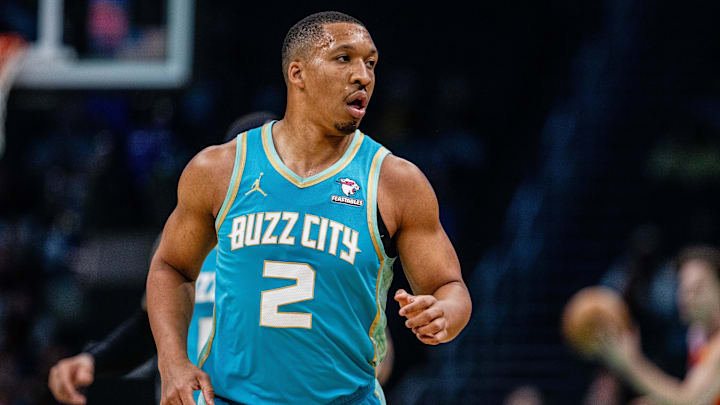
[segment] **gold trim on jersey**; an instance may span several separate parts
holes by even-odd
[[[293,172],[280,161],[279,156],[275,156],[276,152],[274,149],[274,145],[270,145],[272,139],[269,132],[273,122],[263,125],[261,136],[263,147],[268,160],[275,170],[287,180],[299,188],[304,188],[312,186],[322,182],[336,175],[346,167],[353,159],[359,150],[364,139],[364,134],[357,130],[348,149],[339,160],[324,171],[316,175],[306,178],[302,178]]]
[[[229,186],[229,192],[218,215],[218,219],[216,223],[216,231],[218,233],[226,216],[233,204],[237,194],[242,178],[242,174],[243,174],[247,151],[247,132],[243,132],[239,137],[238,141],[241,142],[239,146],[239,158],[236,157],[233,172],[233,176],[230,180],[235,183]],[[220,239],[218,234],[218,240]]]
[[[368,335],[372,341],[374,350],[373,363],[377,361],[377,350],[373,338],[373,334],[381,315],[380,301],[378,300],[379,288],[386,258],[376,237],[377,223],[373,219],[374,215],[377,211],[377,191],[379,184],[379,179],[375,183],[375,171],[378,170],[378,161],[387,154],[386,148],[381,147],[374,155],[369,171],[367,191],[367,219],[369,231],[374,248],[380,262],[377,274],[375,294],[376,308],[376,315],[370,328]]]
[[[216,329],[216,306],[214,303],[213,306],[212,329],[208,339],[206,349],[198,363],[197,368],[201,368],[209,356],[214,340]]]

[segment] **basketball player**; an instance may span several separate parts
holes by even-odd
[[[202,151],[187,165],[178,185],[178,204],[166,223],[159,249],[153,258],[147,282],[149,316],[158,351],[158,362],[162,380],[162,404],[193,404],[192,389],[203,390],[198,403],[219,404],[319,403],[379,404],[385,401],[374,378],[374,368],[385,355],[385,301],[391,278],[392,255],[395,246],[414,294],[399,290],[395,295],[408,328],[425,344],[435,345],[454,339],[470,319],[471,303],[454,250],[439,221],[437,200],[427,179],[413,164],[395,156],[357,129],[373,92],[378,53],[367,29],[357,19],[334,11],[308,16],[290,29],[283,44],[283,70],[288,90],[285,118],[241,134],[232,142]],[[196,368],[187,358],[185,340],[192,307],[192,285],[205,255],[218,244],[214,327]]]
[[[117,327],[101,341],[88,345],[86,350],[74,356],[60,360],[51,368],[48,378],[48,386],[55,399],[62,403],[72,405],[84,405],[88,400],[78,389],[91,385],[96,376],[124,375],[138,368],[157,353],[150,329],[145,299],[142,300],[141,308]],[[217,252],[214,248],[204,261],[198,278],[195,283],[195,297],[193,314],[188,331],[188,357],[195,365],[200,351],[210,332],[214,299],[215,264]],[[233,139],[237,134],[271,121],[275,119],[275,115],[269,112],[259,111],[242,116],[233,122],[225,136],[224,141]],[[383,385],[390,378],[393,363],[392,344],[388,336],[388,355],[376,369],[378,381]],[[196,401],[200,391],[198,391],[193,394]]]
[[[637,336],[632,332],[607,331],[600,353],[601,359],[613,370],[632,385],[639,392],[646,395],[645,402],[655,404],[668,404],[707,405],[720,404],[720,263],[720,251],[714,248],[700,246],[686,249],[678,256],[678,305],[680,314],[689,325],[688,339],[689,371],[684,380],[680,381],[668,375],[648,360],[642,353]]]

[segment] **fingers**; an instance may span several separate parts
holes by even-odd
[[[411,317],[405,322],[405,326],[412,329],[427,325],[435,320],[444,316],[444,312],[442,308],[438,306],[433,306]]]
[[[214,390],[212,386],[211,381],[209,377],[206,373],[202,373],[198,378],[202,392],[203,397],[207,405],[214,405]]]
[[[193,390],[188,388],[189,389],[184,389],[180,392],[181,404],[184,405],[197,405],[193,397]]]
[[[182,388],[180,389],[172,390],[168,393],[163,393],[163,398],[161,401],[161,405],[196,405],[193,396],[193,390],[190,388]]]
[[[446,329],[447,325],[446,324],[446,320],[443,318],[436,318],[429,323],[423,326],[412,328],[413,332],[417,335],[434,335]]]
[[[162,388],[163,392],[162,396],[161,405],[198,405],[194,400],[194,391],[201,390],[201,394],[205,404],[210,405],[214,405],[214,392],[209,375],[192,365],[188,362],[188,366],[183,370],[175,370],[177,374],[170,372],[165,375],[161,374],[163,384]],[[203,403],[203,401],[198,402]]]
[[[185,386],[187,387],[182,387],[171,390],[167,393],[163,394],[163,399],[160,403],[163,405],[197,405],[193,396],[193,389],[189,386]]]
[[[48,386],[52,394],[56,400],[62,402],[66,399],[66,395],[63,391],[58,374],[58,365],[56,365],[51,368],[48,379]]]
[[[403,307],[407,305],[413,301],[414,297],[410,294],[409,294],[403,289],[398,289],[395,294],[394,299]]]
[[[70,373],[71,380],[74,387],[82,387],[90,385],[94,379],[94,363],[85,361],[79,356],[77,356],[77,361],[74,362],[72,367]]]
[[[70,364],[67,360],[63,360],[51,369],[49,376],[48,385],[52,393],[56,400],[62,403],[72,405],[84,405],[86,402],[86,397],[77,391],[71,377],[74,371]]]
[[[400,316],[405,316],[414,312],[422,311],[434,304],[437,301],[434,296],[430,295],[421,295],[423,296],[418,296],[410,303],[402,307],[399,312]]]
[[[431,295],[425,295],[415,296],[408,294],[405,290],[399,289],[393,298],[401,304],[399,314],[407,318],[405,326],[412,330],[412,331],[421,342],[430,345],[436,345],[445,341],[448,335],[447,330],[447,320],[445,317],[444,308],[440,305],[435,297]]]
[[[87,386],[93,383],[94,377],[92,373],[88,370],[84,369],[80,369],[76,373],[74,381],[76,386],[81,387]]]
[[[75,372],[73,378],[73,382],[76,387],[82,387],[90,385],[94,380],[94,357],[87,353],[82,353],[74,357],[75,361],[73,363]]]
[[[430,345],[437,345],[443,342],[447,337],[447,330],[443,330],[434,335],[424,335],[416,334],[417,337],[422,343]]]

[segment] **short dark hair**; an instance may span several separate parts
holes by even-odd
[[[283,76],[287,79],[287,70],[292,58],[300,51],[307,51],[310,43],[319,40],[324,34],[324,25],[334,23],[347,23],[356,24],[365,27],[365,25],[357,19],[349,15],[335,11],[324,11],[307,16],[292,26],[284,38],[282,49],[282,62]]]
[[[720,250],[712,246],[706,245],[693,245],[695,246],[690,246],[682,250],[678,255],[675,261],[675,266],[678,271],[686,264],[691,261],[701,261],[709,265],[718,277],[720,280]]]

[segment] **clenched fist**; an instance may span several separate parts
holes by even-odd
[[[412,295],[401,289],[396,292],[394,298],[400,305],[399,314],[407,318],[405,326],[411,330],[421,342],[430,345],[436,345],[444,342],[448,340],[447,322],[444,309],[441,304],[433,295]]]

